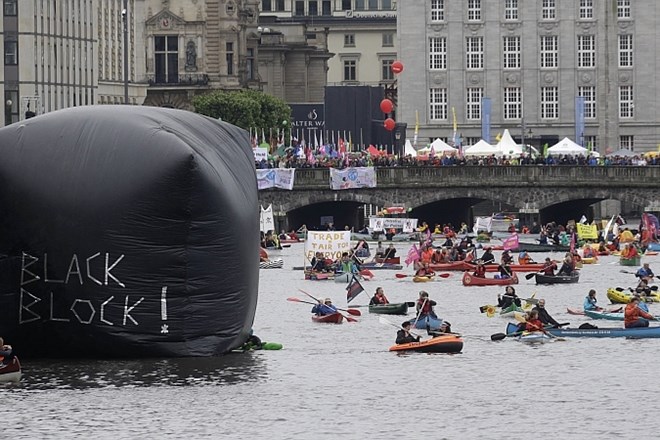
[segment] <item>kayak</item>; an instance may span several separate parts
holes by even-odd
[[[368,262],[370,263],[364,263],[359,266],[364,269],[377,270],[399,270],[403,269],[403,266],[399,264],[389,263]]]
[[[625,266],[640,266],[641,258],[640,256],[638,256],[631,258],[627,258],[621,257],[619,260],[620,265]]]
[[[567,308],[567,313],[573,315],[578,315],[585,316],[586,314],[584,310],[582,310]],[[623,306],[618,308],[605,311],[607,313],[619,313],[623,310]]]
[[[520,242],[516,250],[519,252],[525,251],[530,252],[566,252],[570,251],[570,247],[568,246],[549,244],[532,243],[528,243]]]
[[[0,382],[19,382],[21,378],[21,367],[19,359],[16,357],[14,357],[11,363],[9,363],[0,367]]]
[[[375,261],[376,263],[381,264],[400,265],[400,257],[384,258],[375,257]]]
[[[618,337],[622,337],[638,339],[645,338],[660,338],[660,326],[655,327],[635,328],[612,327],[608,328],[583,329],[575,328],[551,328],[545,329],[551,334],[558,337],[594,337],[599,338]],[[507,333],[511,333],[516,332],[517,328],[515,324],[509,323],[507,326]]]
[[[629,303],[632,296],[631,294],[626,292],[621,288],[611,288],[607,290],[607,296],[610,301],[615,304],[625,304]],[[649,296],[643,296],[644,302],[660,302],[660,294],[653,293]]]
[[[424,282],[433,281],[434,277],[433,275],[429,276],[428,275],[426,276],[413,276],[412,281],[415,282]]]
[[[521,342],[531,344],[535,344],[544,343],[552,340],[553,337],[539,331],[535,331],[533,332],[524,332],[519,336],[515,339]]]
[[[339,273],[334,275],[334,281],[337,283],[347,283],[352,279],[353,275],[352,273]]]
[[[654,242],[652,242],[647,245],[647,250],[654,251],[660,251],[660,243]]]
[[[318,281],[329,280],[334,278],[333,274],[325,273],[313,273],[315,272],[310,273],[306,272],[305,275],[304,279],[307,280]]]
[[[282,268],[284,263],[282,258],[273,260],[265,261],[259,263],[259,268],[261,269],[265,269]]]
[[[382,305],[369,305],[369,313],[379,314],[398,315],[403,315],[407,314],[408,310],[408,305],[405,301],[404,303],[394,303]]]
[[[542,270],[544,265],[543,263],[529,263],[525,264],[512,264],[508,266],[514,272],[536,272]],[[486,272],[495,272],[499,271],[499,266],[495,264],[491,264],[486,266],[485,264]],[[468,263],[464,263],[465,267],[465,270],[474,271],[477,266],[473,264]]]
[[[472,275],[468,272],[464,272],[462,282],[464,286],[482,286],[501,285],[505,285],[518,284],[519,281],[517,276],[514,272],[512,278],[502,278],[498,279],[494,278],[484,278],[476,277]]]
[[[446,335],[440,335],[424,341],[393,345],[388,351],[402,352],[409,351],[425,353],[460,353],[463,347],[463,341],[459,336],[451,334]]]
[[[504,318],[510,318],[515,316],[516,312],[521,313],[525,312],[524,311],[521,307],[519,307],[514,304],[513,304],[508,307],[500,310],[499,315]]]
[[[474,265],[472,265],[463,261],[454,261],[456,262],[444,263],[430,263],[428,268],[434,271],[460,271],[467,270]]]
[[[579,272],[576,272],[572,275],[557,275],[551,276],[538,273],[535,276],[536,284],[558,284],[577,283],[579,279]]]
[[[411,324],[413,324],[414,328],[420,329],[435,330],[440,330],[440,325],[441,327],[443,321],[441,319],[426,315],[419,316],[419,318],[415,324],[415,319],[410,320]]]
[[[594,264],[598,262],[598,258],[596,257],[584,257],[580,259],[583,264]]]
[[[585,315],[591,318],[596,319],[602,319],[611,320],[624,321],[624,313],[618,312],[620,313],[613,313],[598,311],[590,310],[586,310],[588,311],[584,311]]]
[[[313,321],[319,323],[331,323],[338,324],[342,323],[344,317],[341,313],[337,312],[332,314],[326,315],[313,315],[312,318]]]

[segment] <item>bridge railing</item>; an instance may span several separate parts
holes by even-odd
[[[574,166],[530,166],[428,167],[397,167],[376,169],[378,188],[403,187],[463,187],[473,185],[481,186],[491,184],[495,186],[620,186],[624,184],[633,187],[657,187],[660,183],[660,167],[610,166],[606,167]],[[324,168],[304,168],[296,169],[294,189],[329,189],[329,170]]]

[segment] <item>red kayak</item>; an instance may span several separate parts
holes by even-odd
[[[339,324],[343,322],[344,317],[341,313],[337,312],[332,314],[326,315],[313,315],[311,319],[315,322],[322,323],[330,323]]]
[[[11,362],[0,367],[0,382],[16,382],[20,381],[21,377],[21,367],[19,359],[15,356]]]
[[[463,286],[482,286],[501,285],[505,285],[518,284],[519,281],[517,276],[514,272],[512,278],[502,278],[498,279],[492,278],[484,278],[476,277],[469,273],[470,272],[465,272],[462,279]]]
[[[543,269],[544,265],[543,263],[529,263],[527,264],[513,264],[509,265],[510,269],[514,272],[537,272]],[[495,272],[499,271],[499,266],[494,264],[489,265],[485,265],[486,272]],[[476,269],[476,265],[465,263],[466,269],[464,270],[469,270],[473,271]]]
[[[470,270],[468,269],[474,266],[470,264],[463,261],[454,261],[456,262],[444,263],[430,263],[428,268],[434,271],[459,271]]]
[[[395,257],[391,258],[375,258],[375,262],[379,264],[392,264],[399,265],[400,263],[400,257]]]

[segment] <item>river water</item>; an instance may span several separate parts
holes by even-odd
[[[570,339],[531,347],[509,339],[492,343],[489,335],[504,331],[506,320],[498,317],[488,318],[479,312],[479,306],[495,302],[499,287],[462,287],[458,271],[446,279],[422,284],[396,278],[393,271],[375,271],[376,279],[363,283],[366,291],[351,304],[365,304],[378,285],[383,287],[391,302],[414,301],[421,287],[438,303],[437,314],[452,323],[453,330],[464,335],[465,345],[462,355],[388,353],[397,329],[380,323],[377,315],[369,315],[366,308],[358,323],[314,324],[310,318],[310,306],[287,301],[287,297],[305,298],[298,288],[345,306],[345,286],[331,281],[316,282],[303,280],[303,273],[290,268],[302,264],[302,243],[280,252],[271,252],[271,258],[282,256],[286,268],[261,271],[259,304],[254,329],[263,340],[284,343],[284,350],[232,354],[220,358],[117,361],[24,361],[24,378],[18,386],[0,385],[4,397],[0,438],[22,439],[51,438],[133,438],[354,439],[381,439],[410,438],[455,439],[554,438],[563,439],[660,438],[660,392],[656,372],[660,351],[660,340]],[[580,308],[588,289],[596,288],[600,303],[607,303],[605,292],[608,287],[634,285],[634,276],[622,273],[616,257],[603,257],[598,265],[585,265],[578,285],[537,286],[521,277],[516,290],[523,298],[534,293],[547,300],[547,308],[558,321],[578,325],[586,319],[566,314],[566,307]],[[660,257],[645,258],[660,273]],[[598,322],[599,327],[623,324]],[[390,317],[391,322],[400,323],[403,317]],[[408,245],[397,245],[404,256]],[[650,310],[660,314],[660,304]],[[533,254],[539,261],[545,254]]]

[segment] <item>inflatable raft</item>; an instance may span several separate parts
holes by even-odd
[[[424,341],[395,345],[389,348],[389,351],[398,352],[411,352],[434,353],[460,353],[463,347],[463,340],[458,335],[450,334],[445,335],[440,335]]]

